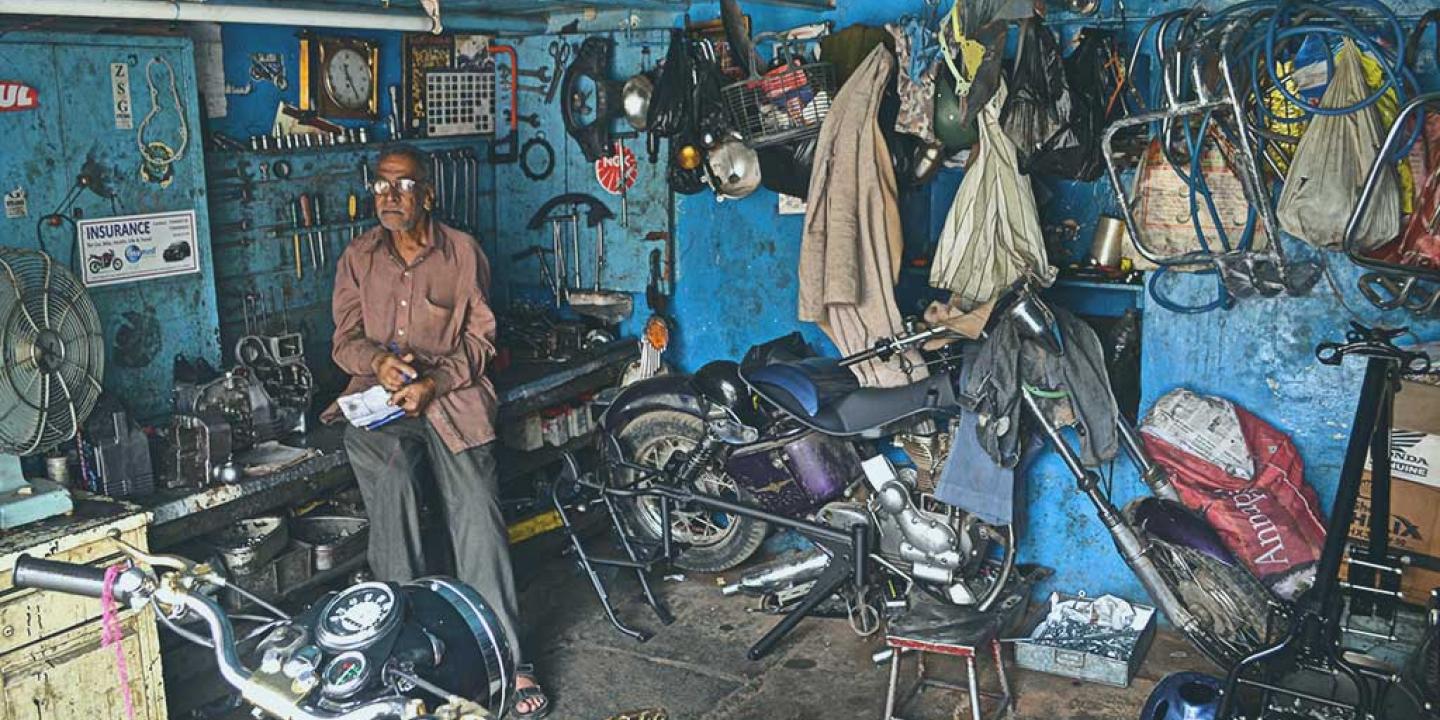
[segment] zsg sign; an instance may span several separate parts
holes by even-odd
[[[39,106],[38,97],[38,91],[33,87],[17,82],[0,80],[0,112],[28,110],[33,110]]]

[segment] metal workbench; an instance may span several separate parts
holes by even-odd
[[[343,445],[343,428],[319,426],[303,436],[287,438],[286,445],[316,449],[320,453],[290,468],[272,474],[248,478],[236,484],[218,485],[190,491],[163,491],[136,501],[151,513],[150,545],[163,550],[219,529],[238,520],[278,508],[298,505],[354,483]],[[581,362],[570,364],[516,364],[498,375],[496,382],[500,403],[500,422],[512,421],[571,397],[615,384],[626,367],[639,357],[635,340],[623,339],[605,345]],[[560,448],[546,447],[527,453],[501,447],[496,456],[503,481],[524,475],[558,458],[563,451],[574,449],[588,441],[581,437]]]

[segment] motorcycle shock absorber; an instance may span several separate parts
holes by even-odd
[[[687,485],[697,478],[699,471],[710,463],[719,452],[724,443],[707,427],[705,433],[693,453],[686,457],[676,476],[682,485]]]

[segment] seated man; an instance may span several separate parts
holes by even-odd
[[[351,376],[347,395],[379,384],[392,393],[390,403],[403,410],[406,416],[370,431],[346,426],[345,445],[370,518],[369,565],[380,580],[404,582],[427,573],[420,532],[417,473],[428,465],[439,491],[456,557],[458,579],[473,586],[494,608],[511,639],[517,667],[521,659],[516,623],[516,600],[506,528],[498,500],[498,478],[492,450],[497,397],[484,369],[495,352],[496,321],[487,300],[490,276],[488,261],[474,238],[430,218],[435,192],[428,180],[428,158],[416,148],[400,145],[381,151],[372,188],[379,225],[354,240],[339,258],[333,297],[333,360]],[[551,710],[530,669],[521,666],[512,717],[542,718]],[[339,419],[333,405],[325,420]]]

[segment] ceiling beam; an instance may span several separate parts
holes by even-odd
[[[418,12],[329,10],[261,5],[238,5],[160,0],[48,0],[40,4],[33,0],[0,0],[0,15],[39,15],[68,17],[140,20],[172,22],[204,22],[420,32],[433,32],[434,24],[427,15]],[[537,16],[524,17],[466,13],[454,16],[442,14],[441,20],[447,30],[541,33],[546,29],[545,18]]]

